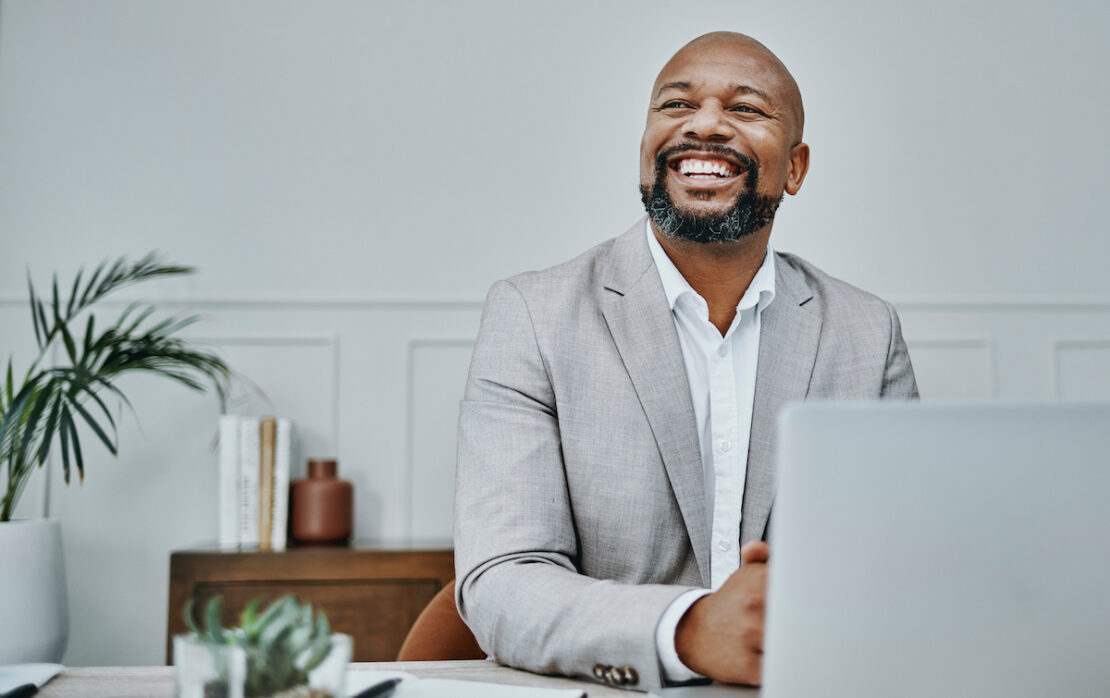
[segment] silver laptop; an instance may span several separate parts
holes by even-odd
[[[1007,698],[1110,696],[1110,404],[876,403],[806,403],[788,408],[781,417],[779,439],[779,482],[773,514],[762,698],[852,697]]]

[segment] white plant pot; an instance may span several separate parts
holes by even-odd
[[[0,525],[0,630],[0,664],[60,662],[66,647],[69,630],[67,596],[60,521],[41,519],[4,522]]]

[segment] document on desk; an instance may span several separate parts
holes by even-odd
[[[586,694],[585,690],[541,688],[482,682],[442,679],[422,679],[406,672],[390,671],[347,671],[346,695],[350,698],[366,688],[393,677],[399,677],[404,680],[389,694],[389,698],[584,698]]]
[[[757,687],[738,686],[715,684],[710,685],[702,685],[675,687],[656,690],[648,694],[650,698],[724,698],[728,697],[737,698],[759,698],[761,690]]]
[[[40,688],[63,669],[64,665],[51,663],[38,663],[34,664],[20,664],[0,666],[0,693],[9,691],[17,687],[27,684],[33,684]]]

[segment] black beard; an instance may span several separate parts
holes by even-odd
[[[751,158],[724,146],[680,144],[660,152],[656,160],[655,182],[651,188],[640,185],[641,199],[650,218],[663,233],[671,237],[681,238],[700,243],[730,242],[752,234],[770,223],[783,197],[756,195],[758,180],[758,163]],[[738,197],[733,207],[721,214],[704,216],[677,207],[670,198],[665,182],[668,161],[672,156],[685,151],[718,153],[739,160],[746,167],[745,190]]]

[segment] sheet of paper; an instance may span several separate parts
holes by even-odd
[[[389,698],[584,698],[585,690],[540,688],[478,682],[440,679],[420,679],[408,673],[396,671],[348,671],[346,691],[348,697],[355,696],[361,691],[384,680],[395,677],[400,677],[404,679],[389,696]]]
[[[0,666],[0,692],[7,692],[19,686],[32,683],[40,687],[56,675],[65,667],[61,664],[43,663],[27,664],[5,665]]]
[[[675,687],[655,690],[649,694],[649,698],[758,698],[760,694],[760,689],[755,687],[731,686],[714,684],[710,685]]]

